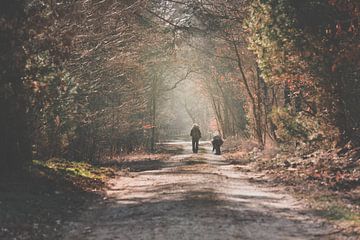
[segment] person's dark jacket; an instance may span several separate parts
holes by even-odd
[[[196,141],[200,139],[201,137],[201,132],[198,126],[194,126],[191,130],[190,135],[192,138],[192,139]]]
[[[217,135],[213,137],[212,143],[214,147],[219,146],[219,147],[223,144],[223,140],[222,140],[221,136]]]

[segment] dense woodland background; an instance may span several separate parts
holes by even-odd
[[[91,161],[121,153],[129,153],[138,149],[153,150],[161,132],[165,137],[167,129],[191,127],[192,122],[199,122],[204,132],[214,131],[214,124],[225,138],[235,136],[239,138],[256,140],[260,148],[275,144],[315,146],[319,148],[348,150],[360,147],[360,2],[356,0],[206,0],[200,1],[170,0],[1,0],[0,5],[0,168],[2,172],[13,172],[32,160],[60,157],[75,161]],[[178,111],[182,111],[191,120],[179,123]]]

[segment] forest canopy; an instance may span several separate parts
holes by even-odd
[[[138,150],[154,151],[159,139],[187,135],[192,123],[199,122],[205,133],[219,131],[223,137],[236,137],[255,140],[262,149],[270,142],[280,144],[316,142],[320,146],[326,148],[344,147],[355,148],[360,145],[360,36],[360,2],[356,0],[252,0],[206,0],[202,1],[142,0],[135,1],[101,0],[1,0],[0,7],[0,104],[2,112],[0,120],[0,170],[5,171],[18,169],[31,160],[61,157],[76,161],[90,161]]]

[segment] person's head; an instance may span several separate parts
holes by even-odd
[[[194,123],[193,126],[193,128],[199,127],[200,126],[196,123]]]

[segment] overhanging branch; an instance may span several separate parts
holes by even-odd
[[[169,91],[174,90],[179,84],[187,79],[191,73],[192,73],[196,72],[192,70],[188,70],[184,77],[175,82],[173,86],[169,88],[162,90],[166,92]]]

